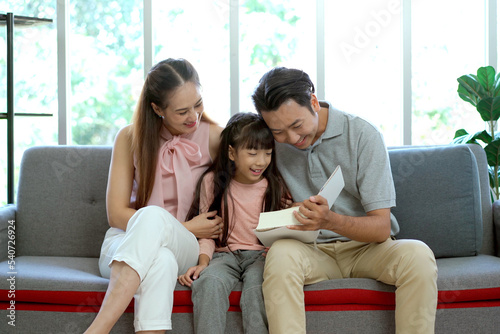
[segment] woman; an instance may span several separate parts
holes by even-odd
[[[173,303],[173,293],[178,275],[197,263],[199,249],[197,238],[219,238],[223,221],[214,211],[199,215],[188,221],[184,221],[194,196],[196,181],[209,166],[218,149],[220,133],[222,129],[203,115],[203,104],[198,74],[190,63],[182,59],[167,59],[154,66],[148,74],[134,116],[133,124],[120,130],[115,140],[111,161],[107,191],[107,211],[110,228],[106,234],[99,263],[102,276],[111,278],[108,289],[98,314],[86,333],[108,333],[135,296],[134,328],[140,333],[161,332],[172,328],[170,317]]]

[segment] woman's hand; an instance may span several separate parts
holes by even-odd
[[[188,269],[185,274],[178,276],[178,280],[181,285],[191,287],[192,282],[198,278],[200,274],[207,266],[207,264],[201,264],[196,266],[195,266]]]
[[[203,238],[214,239],[219,237],[222,232],[222,228],[223,224],[222,218],[216,215],[217,211],[213,211],[204,213],[197,216],[190,221],[184,222],[184,226],[199,239]]]

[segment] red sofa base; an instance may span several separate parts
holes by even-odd
[[[358,311],[395,310],[395,294],[391,292],[385,292],[357,289],[343,289],[345,290],[315,291],[305,291],[306,311]],[[17,290],[15,294],[15,309],[25,311],[76,312],[84,312],[97,313],[106,292],[64,291],[53,291]],[[489,289],[481,289],[446,291],[440,291],[438,298],[438,309],[463,308],[500,307],[500,288],[491,288]],[[174,304],[173,313],[192,313],[191,291],[187,290],[174,291]],[[241,312],[239,305],[241,292],[235,291],[230,294],[230,312]],[[7,310],[11,304],[8,298],[9,290],[0,290],[1,299],[0,304],[0,309]],[[127,313],[133,312],[133,301],[127,309]]]

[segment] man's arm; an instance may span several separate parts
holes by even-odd
[[[326,199],[320,196],[313,196],[304,201],[299,209],[300,213],[294,212],[295,217],[302,225],[289,226],[290,229],[299,230],[316,230],[321,229],[330,230],[350,239],[363,242],[382,242],[389,238],[391,233],[390,208],[379,209],[367,212],[367,215],[362,217],[355,217],[337,214],[329,209]]]

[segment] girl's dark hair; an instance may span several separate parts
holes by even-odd
[[[268,72],[260,79],[259,83],[252,96],[253,103],[258,113],[274,111],[278,109],[281,105],[291,99],[300,105],[306,107],[314,114],[311,104],[311,94],[314,94],[315,90],[314,86],[308,74],[301,70],[282,67],[276,67]]]
[[[204,177],[209,173],[213,173],[214,178],[213,193],[213,201],[209,208],[209,211],[217,211],[219,216],[223,217],[224,226],[221,239],[216,239],[216,243],[218,247],[222,247],[227,246],[227,240],[234,226],[229,226],[228,199],[231,200],[231,195],[229,189],[229,185],[235,174],[235,163],[229,159],[229,146],[233,147],[236,152],[241,149],[273,149],[271,162],[262,175],[268,180],[268,186],[264,194],[262,206],[264,212],[280,210],[286,208],[287,204],[287,199],[291,200],[291,196],[283,179],[276,166],[273,135],[263,120],[259,115],[252,113],[238,113],[231,117],[221,135],[221,140],[218,152],[213,162],[200,178],[197,184],[194,200],[190,210],[187,215],[186,220],[190,220],[199,214],[200,195],[201,185]]]
[[[162,109],[168,107],[169,103],[169,98],[176,89],[188,82],[192,82],[198,86],[200,86],[199,76],[193,65],[184,59],[175,59],[169,58],[158,63],[151,68],[145,80],[133,118],[132,135],[132,149],[137,163],[137,167],[139,171],[139,179],[136,200],[136,209],[146,206],[150,198],[154,182],[159,146],[159,138],[162,125],[162,119],[153,110],[151,103],[154,103]],[[206,121],[212,123],[208,118],[202,117]]]

